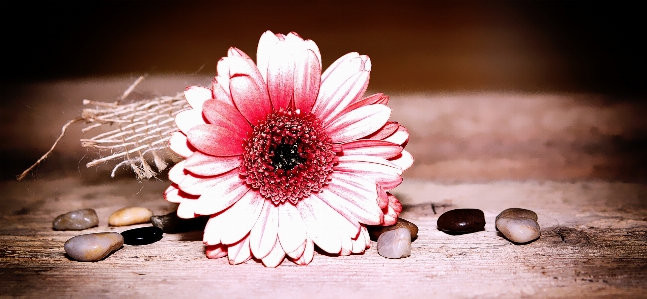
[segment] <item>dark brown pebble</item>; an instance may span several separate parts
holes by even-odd
[[[168,233],[172,234],[198,230],[204,230],[209,217],[198,217],[190,219],[184,219],[178,217],[176,212],[172,212],[165,215],[150,216],[150,220],[153,226],[160,228],[164,233]]]
[[[393,230],[400,228],[405,228],[410,231],[412,241],[417,238],[418,231],[418,227],[413,223],[401,218],[398,218],[396,224],[389,226],[367,226],[367,227],[371,240],[376,241],[378,240],[379,236],[385,232]]]
[[[437,228],[442,231],[452,234],[457,234],[470,233],[484,230],[485,222],[484,213],[478,209],[454,209],[444,213],[437,219]]]

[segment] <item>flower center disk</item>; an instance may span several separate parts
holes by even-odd
[[[268,115],[265,121],[255,126],[244,144],[245,151],[242,158],[240,173],[251,188],[258,189],[260,194],[277,205],[288,201],[294,204],[314,193],[321,192],[323,187],[330,182],[339,146],[334,145],[322,127],[320,121],[311,113],[303,114],[298,111],[280,110]]]

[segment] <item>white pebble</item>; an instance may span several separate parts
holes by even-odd
[[[410,256],[411,254],[411,235],[409,230],[405,228],[401,228],[389,231],[382,233],[378,239],[377,245],[378,253],[382,256],[388,258],[397,259]]]
[[[524,218],[500,218],[496,220],[496,226],[499,231],[507,238],[511,241],[517,243],[526,243],[534,240],[540,237],[540,228],[537,222],[532,219]]]

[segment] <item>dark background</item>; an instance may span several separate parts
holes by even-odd
[[[645,46],[641,44],[645,35],[644,19],[638,2],[556,1],[232,1],[189,2],[182,1],[1,1],[0,11],[2,51],[0,56],[2,87],[6,88],[19,83],[105,76],[172,73],[214,75],[216,64],[230,46],[237,46],[254,58],[258,39],[265,30],[286,33],[294,31],[318,44],[323,54],[324,67],[343,54],[354,51],[369,55],[374,63],[371,86],[380,90],[405,91],[506,90],[540,92],[546,91],[600,93],[635,96],[644,94]]]
[[[254,58],[259,37],[266,30],[283,33],[294,31],[318,44],[323,56],[324,68],[346,53],[354,51],[371,56],[373,68],[369,89],[392,94],[429,93],[518,94],[520,99],[539,95],[572,97],[595,113],[564,114],[569,123],[594,127],[561,144],[551,141],[579,131],[569,127],[556,136],[530,136],[528,131],[505,136],[486,135],[498,132],[494,123],[482,123],[493,132],[477,135],[485,145],[480,146],[477,140],[452,135],[451,126],[446,128],[450,146],[443,155],[434,147],[440,136],[430,136],[430,149],[424,143],[416,153],[418,166],[454,158],[467,160],[492,157],[515,157],[518,144],[509,140],[539,138],[524,148],[529,160],[557,148],[574,156],[565,160],[565,171],[594,163],[602,165],[585,178],[647,181],[647,123],[642,115],[647,111],[645,80],[646,61],[644,11],[638,2],[601,1],[208,1],[0,1],[0,164],[0,180],[12,179],[39,158],[51,145],[65,122],[78,116],[85,98],[103,101],[113,100],[138,76],[149,73],[148,89],[173,94],[188,85],[207,84],[216,71],[217,62],[231,46],[236,46]],[[48,168],[56,173],[80,172],[85,162],[79,161],[93,156],[79,147],[76,126],[32,178],[41,178]],[[507,127],[521,110],[504,112],[501,102],[494,99],[481,108],[466,104],[449,119],[460,119],[475,108]],[[568,111],[564,103],[551,102],[541,113]],[[492,176],[498,169],[486,169],[483,177],[523,179],[516,174]],[[551,179],[583,178],[575,175],[548,175]],[[597,122],[579,122],[591,115],[601,116]],[[108,174],[97,172],[95,176],[105,178]],[[423,127],[417,127],[418,132],[428,131]],[[465,122],[480,121],[466,117]],[[165,82],[162,75],[172,74]],[[560,160],[542,156],[547,161]]]

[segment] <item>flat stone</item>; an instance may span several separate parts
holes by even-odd
[[[112,232],[106,232],[104,233],[99,233],[87,234],[76,236],[66,241],[64,245],[64,249],[68,256],[76,261],[87,262],[94,262],[102,259],[122,247],[124,243],[124,239],[121,234]]]
[[[108,221],[110,226],[123,226],[150,222],[150,219],[153,214],[149,209],[142,207],[128,207],[116,211],[111,214]]]
[[[538,221],[538,217],[536,213],[534,211],[526,209],[520,208],[510,208],[501,212],[496,218],[496,220],[503,217],[504,218],[514,218],[521,219],[519,218],[531,219],[535,221]]]
[[[378,241],[379,236],[385,232],[393,230],[400,228],[405,228],[409,230],[412,240],[417,239],[418,233],[418,227],[413,223],[401,218],[398,218],[396,224],[389,226],[367,226],[368,231],[372,241]]]
[[[164,233],[179,233],[198,230],[204,230],[209,217],[199,217],[188,219],[179,218],[176,212],[172,212],[166,215],[162,215],[152,216],[150,219],[151,223],[156,227],[162,229]]]
[[[515,243],[527,243],[535,240],[540,237],[540,227],[537,222],[538,218],[536,213],[530,210],[518,208],[513,208],[509,209],[506,209],[497,216],[495,224],[497,229],[509,240]]]
[[[391,230],[387,231],[381,234],[378,239],[377,244],[378,253],[382,256],[387,258],[396,259],[407,257],[411,255],[411,236],[410,231],[406,228],[397,228],[399,229]]]
[[[79,210],[73,211],[57,216],[53,222],[53,229],[61,231],[68,230],[82,230],[97,226],[98,226],[99,220],[96,211],[93,209],[83,209]]]
[[[121,233],[124,239],[124,243],[130,245],[145,245],[153,243],[158,241],[162,239],[163,235],[163,230],[157,227],[152,226],[150,227],[144,227],[133,229],[127,230]]]
[[[442,231],[452,234],[457,234],[470,233],[484,230],[485,222],[484,213],[478,209],[454,209],[444,213],[437,219],[437,228]]]

